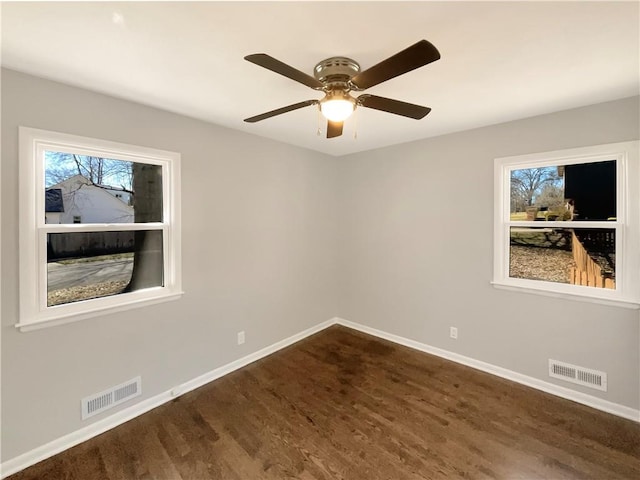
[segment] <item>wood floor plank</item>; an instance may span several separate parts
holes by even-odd
[[[409,480],[463,478],[486,479],[640,479],[640,425],[434,356],[403,347],[336,325],[272,355],[228,375],[99,436],[10,477],[8,480],[127,480],[142,479],[165,480],[335,480]]]

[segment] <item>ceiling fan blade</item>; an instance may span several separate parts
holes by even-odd
[[[415,119],[420,119],[426,116],[431,110],[431,108],[387,98],[367,94],[358,96],[357,104],[367,108],[370,108]]]
[[[320,103],[316,100],[306,100],[308,101],[301,102],[287,106],[274,110],[252,117],[245,119],[244,121],[249,123],[253,123],[269,118],[308,106]]]
[[[440,54],[436,47],[426,40],[421,40],[415,44],[360,73],[351,79],[351,83],[362,90],[366,89],[440,59]]]
[[[322,89],[323,85],[320,81],[264,53],[259,53],[246,56],[245,60],[284,76],[314,89]]]
[[[328,121],[327,128],[327,138],[332,138],[337,137],[342,135],[343,131],[343,122],[338,122]]]

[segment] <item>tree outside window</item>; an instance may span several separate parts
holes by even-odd
[[[35,259],[23,253],[21,263],[27,273],[20,287],[35,293],[23,295],[21,326],[63,318],[86,316],[91,313],[180,295],[179,246],[179,155],[169,152],[32,129],[21,128],[21,154],[25,160],[21,171],[23,198],[29,199],[21,207],[25,213],[21,233],[25,246],[24,251],[39,251]]]

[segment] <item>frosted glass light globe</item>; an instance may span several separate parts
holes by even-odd
[[[343,98],[339,98],[337,99],[333,98],[321,102],[321,111],[324,117],[333,122],[341,122],[348,118],[353,112],[355,107],[354,102]]]

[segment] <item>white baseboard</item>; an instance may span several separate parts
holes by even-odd
[[[0,479],[4,478],[116,427],[157,407],[179,396],[195,389],[282,349],[324,329],[336,323],[336,318],[321,323],[237,360],[222,366],[182,384],[133,405],[75,431],[0,464]]]
[[[640,411],[626,406],[615,403],[590,395],[557,385],[513,371],[452,352],[435,347],[340,318],[334,318],[335,323],[350,328],[402,345],[471,367],[475,369],[501,377],[554,395],[563,398],[618,416],[640,423]]]
[[[336,324],[351,328],[417,350],[438,356],[554,395],[583,404],[602,411],[635,421],[640,423],[640,410],[634,409],[566,388],[468,357],[340,318],[335,317],[246,356],[215,369],[191,380],[124,409],[73,432],[0,464],[0,479],[4,478],[114,428],[171,400],[295,343],[326,328]]]

